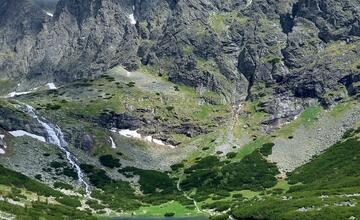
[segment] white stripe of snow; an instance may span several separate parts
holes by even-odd
[[[57,88],[55,84],[53,83],[48,83],[46,84],[50,90],[56,90]]]
[[[135,130],[133,131],[128,129],[124,129],[119,131],[119,134],[126,137],[131,138],[139,139],[147,142],[150,143],[162,146],[166,146],[174,149],[176,147],[172,145],[169,145],[165,144],[162,140],[156,139],[150,136],[143,137],[142,135]],[[112,131],[114,130],[113,128]]]
[[[33,92],[39,89],[38,88],[38,87],[34,88],[29,91],[21,92],[15,92],[17,91],[12,92],[5,96],[5,98],[12,98],[16,96],[28,94]],[[47,83],[46,86],[47,86],[49,90],[56,90],[57,88],[55,84],[53,83]]]
[[[138,22],[135,20],[134,14],[130,14],[129,16],[130,22],[130,23],[134,25]]]
[[[36,135],[22,130],[18,130],[14,131],[10,131],[9,133],[15,137],[28,136],[38,140],[42,142],[46,142],[45,138],[41,136]]]
[[[12,92],[7,95],[6,98],[10,98],[20,95],[22,95],[31,93],[31,91],[26,91],[28,92]]]
[[[48,16],[53,17],[53,13],[43,10]]]
[[[111,141],[111,147],[112,149],[116,149],[117,148],[115,143],[112,137],[109,137]]]
[[[34,88],[29,91],[21,92],[15,92],[17,91],[12,92],[5,96],[5,98],[10,98],[20,95],[28,94],[33,92],[37,90],[39,88],[37,87]]]
[[[254,0],[247,0],[246,6],[244,7],[248,8],[250,5],[251,7],[251,5],[253,1]]]
[[[131,131],[133,130],[126,129],[125,130],[121,130],[120,129],[119,134],[126,137],[133,138],[142,139],[142,138],[141,134],[136,131],[138,130]]]
[[[3,140],[5,136],[6,135],[0,135],[0,139]],[[5,142],[4,141],[4,146],[3,146],[6,150],[7,147]]]
[[[6,153],[5,150],[0,148],[0,154],[5,154]]]

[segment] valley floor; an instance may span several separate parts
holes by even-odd
[[[37,216],[47,219],[62,219],[72,215],[76,219],[88,219],[117,217],[148,216],[160,217],[165,216],[185,217],[204,216],[216,219],[327,219],[360,219],[358,203],[360,199],[360,188],[358,176],[360,109],[358,100],[350,98],[329,109],[324,109],[318,105],[310,106],[294,119],[270,128],[262,122],[269,116],[259,108],[257,101],[249,101],[231,106],[225,103],[222,97],[209,91],[200,92],[185,86],[170,83],[166,79],[142,72],[128,72],[119,66],[97,80],[81,81],[63,87],[41,88],[19,96],[0,99],[0,149],[4,150],[0,157],[0,219],[26,219]],[[79,173],[59,146],[64,146],[83,173],[84,179],[91,187],[91,196],[86,195],[83,184],[79,184]],[[33,106],[36,117],[23,109],[23,103]],[[54,138],[65,139],[70,144],[55,146]],[[53,126],[54,139],[43,129],[45,125]]]

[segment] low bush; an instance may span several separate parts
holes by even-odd
[[[275,144],[273,143],[266,143],[262,145],[262,148],[260,148],[260,153],[264,156],[268,156],[272,154],[272,149]]]
[[[62,182],[55,182],[54,185],[55,188],[68,190],[72,190],[74,189],[73,186],[70,185]]]
[[[104,155],[99,157],[99,160],[102,165],[106,167],[113,168],[111,169],[121,167],[120,160],[116,158],[115,158],[111,155]]]

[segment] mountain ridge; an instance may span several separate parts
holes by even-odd
[[[168,216],[183,217],[204,216],[213,219],[360,219],[356,150],[359,146],[360,50],[360,0],[275,0],[59,0],[0,0],[0,171],[7,175],[0,177],[0,218],[37,219],[63,219],[73,215],[78,219],[106,218],[110,216]]]

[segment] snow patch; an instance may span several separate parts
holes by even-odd
[[[2,155],[6,153],[5,150],[0,148],[0,155]]]
[[[120,130],[119,133],[120,135],[130,138],[142,139],[142,138],[141,134],[136,131],[138,130],[134,130],[124,129],[125,130]]]
[[[15,92],[17,91],[12,92],[5,96],[5,98],[12,98],[16,96],[28,94],[32,93],[38,90],[40,88],[38,87],[34,88],[29,91],[21,92]],[[47,86],[49,90],[56,90],[57,88],[55,84],[53,83],[47,83],[46,86]]]
[[[31,91],[19,92],[15,92],[17,91],[12,92],[5,96],[5,98],[11,98],[16,96],[28,94],[36,91],[37,89],[38,91],[38,87],[36,87],[30,90]]]
[[[165,146],[166,145],[163,141],[156,139],[152,139],[152,142],[158,145]]]
[[[46,86],[51,90],[56,90],[57,88],[55,84],[53,83],[47,83]]]
[[[51,17],[53,17],[53,13],[49,12],[44,10],[44,11],[46,14],[47,15]]]
[[[250,7],[253,1],[254,0],[247,0],[247,2],[245,8],[246,8]]]
[[[142,140],[146,142],[161,146],[165,146],[169,147],[173,149],[176,147],[172,145],[169,145],[165,144],[162,140],[156,139],[151,136],[146,136],[144,137],[139,133],[135,130],[124,129],[119,131],[119,134],[126,137],[131,138]],[[110,130],[114,132],[114,129]]]
[[[129,17],[130,22],[133,26],[134,25],[138,22],[135,20],[134,14],[130,14]]]
[[[22,130],[17,130],[16,131],[12,131],[8,132],[13,136],[16,137],[28,136],[38,140],[42,142],[46,142],[45,138],[41,136],[36,135]]]
[[[6,98],[10,98],[20,95],[28,94],[32,92],[33,91],[28,91],[26,92],[12,92],[7,95]]]
[[[117,147],[112,137],[109,137],[111,141],[111,147],[112,149],[116,149]]]
[[[0,133],[0,138],[2,141],[5,137],[5,135],[1,135]],[[3,148],[4,147],[5,150],[7,147],[5,141],[4,144]],[[0,152],[0,154],[1,154],[1,153]]]

